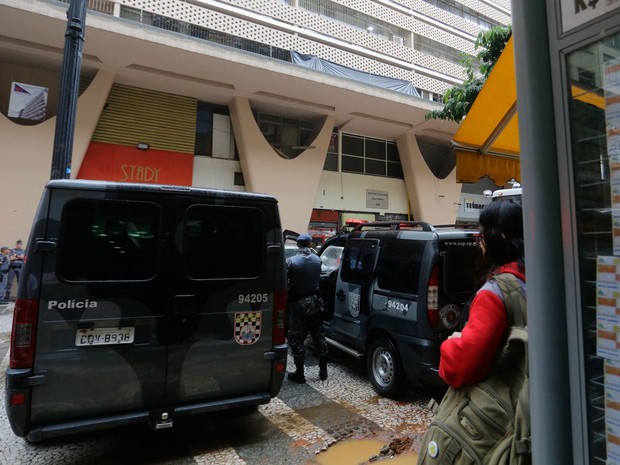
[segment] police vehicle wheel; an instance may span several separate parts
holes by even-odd
[[[376,392],[385,397],[392,398],[397,397],[402,391],[404,387],[404,375],[399,354],[393,343],[387,338],[382,337],[373,340],[369,347],[367,362],[367,369],[369,378]]]

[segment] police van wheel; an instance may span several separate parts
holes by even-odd
[[[369,347],[367,362],[367,369],[369,378],[376,392],[385,397],[392,398],[397,397],[402,391],[404,387],[404,375],[399,354],[393,343],[387,338],[382,337],[373,340]]]

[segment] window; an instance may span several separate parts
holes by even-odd
[[[476,288],[478,276],[477,275],[477,266],[481,257],[481,250],[476,244],[475,239],[466,239],[439,241],[439,252],[442,259],[443,277],[442,282],[446,285],[444,290],[448,295],[458,296],[460,300],[464,300],[471,294],[471,290]]]
[[[338,172],[338,134],[337,130],[332,133],[324,166],[323,170],[334,171]]]
[[[265,220],[263,212],[257,208],[241,207],[221,207],[197,205],[189,207],[186,213],[185,225],[184,268],[187,276],[193,279],[227,279],[257,277],[262,273],[266,251],[265,234]]]
[[[382,249],[378,264],[378,286],[383,289],[406,293],[417,294],[420,275],[420,265],[427,242],[418,240],[406,240],[395,239],[386,242]]]
[[[322,16],[327,17],[365,31],[371,34],[376,35],[385,39],[397,42],[402,39],[404,44],[404,38],[409,37],[410,32],[393,24],[363,13],[355,9],[344,6],[329,0],[299,0],[299,7]],[[399,39],[394,40],[395,36]]]
[[[456,64],[461,65],[464,58],[470,58],[476,62],[476,58],[447,45],[426,37],[419,34],[414,34],[414,49],[431,56]]]
[[[143,281],[152,279],[157,272],[158,260],[159,229],[161,212],[158,205],[147,202],[130,202],[98,200],[74,200],[66,205],[63,211],[58,249],[58,271],[61,278],[68,281]]]
[[[356,173],[403,179],[403,174],[396,144],[394,142],[383,140],[348,134],[342,134],[342,171]]]
[[[238,155],[237,148],[231,133],[229,118],[229,111],[227,107],[221,106],[199,101],[197,106],[195,142],[195,147],[194,151],[195,155],[210,156],[227,159],[238,159]]]
[[[314,138],[315,128],[314,122],[306,121],[262,113],[258,113],[256,117],[259,127],[264,137],[281,157],[288,159],[294,159],[311,143]]]
[[[378,251],[378,240],[358,239],[351,239],[348,246],[345,250],[341,270],[341,277],[343,281],[361,283],[369,283],[372,278],[376,256]]]

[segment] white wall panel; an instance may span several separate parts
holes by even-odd
[[[408,198],[404,180],[347,173],[340,173],[328,171],[323,171],[313,208],[366,212],[373,212],[382,214],[389,213],[408,214]],[[366,208],[366,189],[385,191],[389,193],[388,210],[379,210]]]
[[[241,172],[239,161],[229,160],[225,160],[202,156],[195,156],[194,160],[192,186],[240,191],[245,191],[245,186],[234,186],[234,171]]]

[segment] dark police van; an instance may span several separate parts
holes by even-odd
[[[157,429],[171,427],[177,417],[237,407],[250,407],[269,402],[280,391],[286,367],[287,346],[285,336],[286,278],[282,234],[276,198],[267,195],[180,187],[83,181],[52,181],[46,186],[33,224],[15,305],[9,369],[6,373],[6,411],[14,433],[34,441],[65,434],[146,422]]]
[[[338,270],[322,275],[321,289],[328,308],[324,329],[330,345],[358,358],[365,358],[369,378],[374,388],[379,394],[395,398],[407,384],[445,385],[438,375],[439,345],[462,324],[461,315],[477,287],[475,269],[481,254],[477,244],[478,231],[464,226],[436,226],[423,222],[377,222],[360,224],[351,232],[327,240],[319,254],[341,256]],[[331,255],[330,248],[336,248]]]

